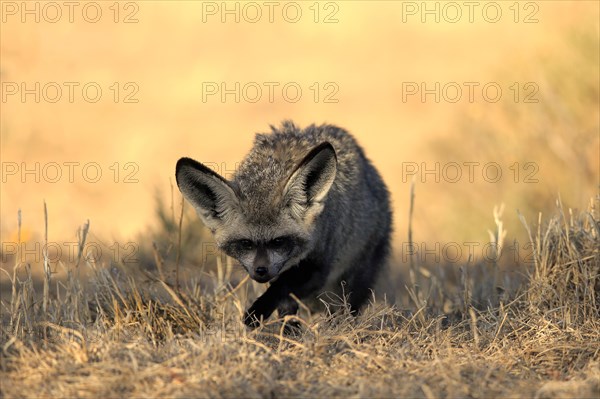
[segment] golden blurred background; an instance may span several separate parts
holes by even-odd
[[[399,255],[407,236],[411,177],[415,175],[414,241],[419,242],[488,242],[488,229],[494,229],[493,206],[505,203],[503,219],[509,239],[524,233],[517,210],[535,224],[539,212],[552,212],[559,195],[565,205],[584,209],[598,192],[599,152],[599,5],[598,1],[474,2],[470,7],[463,2],[195,2],[189,1],[75,2],[73,8],[62,3],[3,1],[0,45],[2,194],[0,230],[3,242],[16,240],[17,214],[21,208],[23,239],[40,238],[44,231],[43,200],[48,206],[49,241],[73,241],[78,227],[89,218],[93,236],[108,241],[133,240],[155,227],[157,195],[169,204],[177,158],[186,155],[218,167],[222,174],[230,173],[251,147],[254,134],[290,118],[302,126],[327,122],[344,127],[355,135],[380,171],[392,192],[395,215],[395,251]]]

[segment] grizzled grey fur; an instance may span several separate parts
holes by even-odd
[[[346,282],[343,293],[349,296],[350,311],[356,313],[367,300],[379,272],[383,267],[390,252],[391,216],[389,194],[381,177],[352,136],[344,130],[332,125],[310,126],[302,130],[287,120],[278,128],[272,127],[271,134],[257,134],[253,147],[231,180],[227,181],[209,168],[189,158],[181,158],[176,165],[176,181],[183,195],[195,208],[201,219],[211,230],[219,247],[226,253],[239,261],[255,281],[270,282],[269,288],[247,311],[244,320],[247,325],[255,327],[261,318],[267,319],[277,308],[280,316],[297,313],[298,305],[290,294],[310,304],[316,303],[317,296],[324,292],[342,294],[342,282]]]

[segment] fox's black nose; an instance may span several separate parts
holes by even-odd
[[[260,276],[262,276],[266,275],[268,271],[266,267],[264,267],[260,266],[255,269],[255,273]]]

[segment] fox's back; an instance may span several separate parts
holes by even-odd
[[[234,177],[233,181],[243,196],[260,198],[263,203],[269,194],[281,191],[282,186],[293,172],[298,163],[307,155],[309,151],[321,143],[328,142],[335,148],[338,169],[333,189],[337,191],[345,191],[356,185],[364,163],[368,163],[362,150],[352,136],[344,130],[332,125],[310,126],[301,130],[291,122],[287,121],[282,124],[281,128],[271,127],[273,132],[265,134],[257,134],[252,149],[240,165]]]

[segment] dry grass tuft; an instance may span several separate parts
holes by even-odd
[[[46,297],[35,289],[30,264],[16,264],[10,274],[12,294],[2,298],[0,348],[1,396],[9,398],[42,397],[270,397],[291,396],[314,397],[505,397],[524,396],[540,398],[597,397],[600,393],[600,316],[599,299],[600,233],[598,209],[591,206],[588,212],[566,216],[561,212],[531,234],[535,260],[528,282],[515,297],[498,297],[498,306],[475,307],[458,296],[459,315],[445,315],[424,300],[423,306],[403,309],[374,300],[357,318],[350,316],[342,298],[327,302],[324,313],[311,314],[305,309],[299,317],[302,329],[295,334],[283,334],[286,320],[270,320],[254,332],[246,329],[241,322],[242,310],[258,293],[247,279],[233,286],[228,279],[231,273],[221,270],[207,282],[182,281],[181,290],[159,278],[160,271],[134,273],[119,264],[102,265],[79,259],[72,265],[64,265],[68,276]],[[93,275],[87,282],[76,276],[79,267],[84,267]],[[489,296],[496,295],[495,283],[487,284]],[[446,290],[443,280],[436,289]],[[231,271],[231,264],[218,267]]]
[[[550,314],[555,320],[577,325],[585,321],[599,316],[600,301],[600,223],[591,204],[590,211],[575,215],[570,210],[568,218],[564,213],[559,201],[559,215],[551,218],[543,232],[539,229],[533,242],[535,267],[531,279],[531,286],[528,292],[528,298],[532,311],[540,311]]]

